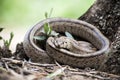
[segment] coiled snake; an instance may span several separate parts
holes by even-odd
[[[40,22],[34,26],[29,30],[25,36],[23,43],[24,48],[27,55],[34,61],[42,63],[51,63],[53,59],[61,63],[66,64],[77,67],[93,67],[100,66],[107,57],[107,55],[110,51],[110,43],[108,39],[94,26],[86,22],[80,20],[64,18],[49,18]],[[46,46],[46,51],[45,51],[38,46],[36,44],[35,40],[33,38],[34,36],[39,35],[42,30],[45,23],[49,23],[53,30],[60,33],[65,33],[63,32],[67,31],[73,35],[77,36],[78,37],[82,38],[88,41],[97,48],[97,51],[93,52],[89,54],[77,54],[74,52],[69,51],[64,49],[61,49],[55,46],[53,42],[54,38],[50,37],[51,38],[48,38]]]

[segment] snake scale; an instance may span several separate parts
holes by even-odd
[[[29,30],[25,36],[23,43],[23,46],[28,57],[30,57],[32,61],[43,63],[51,63],[53,60],[54,59],[59,62],[63,64],[66,64],[77,67],[93,67],[93,68],[97,66],[97,67],[101,65],[107,57],[107,56],[110,51],[110,43],[108,39],[94,26],[84,21],[74,19],[62,18],[50,18],[43,20],[38,23]],[[90,54],[76,54],[73,52],[68,51],[63,49],[60,49],[56,48],[52,42],[53,38],[48,38],[46,46],[46,51],[45,51],[38,46],[36,44],[35,39],[34,41],[33,37],[39,35],[42,30],[43,32],[43,27],[45,23],[49,23],[53,30],[60,33],[65,33],[63,32],[67,31],[73,35],[77,36],[78,37],[82,38],[88,41],[95,46],[98,50]]]

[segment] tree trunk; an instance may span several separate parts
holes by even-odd
[[[97,0],[85,14],[78,19],[80,19],[88,22],[94,25],[101,30],[104,35],[106,35],[112,42],[114,39],[114,35],[115,35],[120,23],[120,1],[118,0]]]
[[[106,65],[106,69],[105,67],[104,71],[108,71],[112,73],[120,74],[120,68],[119,70],[120,64],[120,35],[119,37],[120,33],[120,0],[97,0],[88,10],[87,12],[80,17],[78,18],[81,20],[83,20],[89,23],[90,23],[98,28],[111,42],[113,50],[111,55],[109,59],[107,60]]]

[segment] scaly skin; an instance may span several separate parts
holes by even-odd
[[[74,39],[68,37],[62,36],[60,37],[53,37],[52,43],[53,43],[56,48],[60,49],[64,49],[71,52],[78,54],[88,54],[96,52],[97,49],[91,44],[89,42],[85,41],[78,41]],[[48,38],[48,40],[49,40],[49,39]]]
[[[51,63],[52,61],[53,60],[49,57],[55,58],[54,59],[61,63],[66,64],[77,67],[97,67],[101,64],[102,64],[105,59],[110,51],[110,43],[108,39],[95,27],[93,25],[89,24],[86,22],[78,20],[73,19],[59,18],[50,18],[45,20],[44,20],[40,22],[31,28],[27,33],[23,42],[23,44],[26,54],[34,61],[44,63]],[[50,38],[48,39],[46,47],[46,51],[43,50],[37,46],[33,38],[34,36],[39,35],[43,28],[43,26],[45,23],[49,23],[53,30],[57,32],[64,33],[66,31],[70,32],[71,34],[82,38],[89,41],[91,43],[99,50],[95,52],[94,53],[81,55],[82,54],[75,54],[71,52],[66,51],[62,49],[62,50],[55,47],[54,46],[51,42],[52,39]],[[47,50],[47,54],[46,52]]]

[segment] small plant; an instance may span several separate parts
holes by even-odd
[[[52,29],[49,23],[45,23],[43,29],[44,27],[44,32],[42,32],[41,31],[40,36],[34,36],[33,38],[37,40],[38,45],[44,50],[47,48],[45,48],[46,42],[46,40],[51,36],[58,36],[60,34],[56,32],[52,30]],[[45,12],[45,17],[46,19],[51,17],[51,16],[53,9],[51,9],[49,14],[49,16],[47,12]]]
[[[5,46],[8,48],[9,48],[11,43],[14,36],[13,31],[12,33],[11,31],[9,40],[7,40],[3,39],[4,45]]]
[[[8,48],[9,49],[11,43],[14,36],[13,32],[11,32],[10,35],[10,39],[9,40],[5,40],[2,36],[0,36],[0,40],[3,40],[4,44],[4,46]],[[4,28],[0,28],[0,32],[2,32]]]
[[[34,36],[34,40],[35,39],[40,41],[45,40],[45,41],[49,38],[47,37],[54,36],[58,36],[59,34],[60,33],[56,33],[56,32],[52,30],[51,25],[50,27],[49,23],[45,23],[44,26],[44,33],[43,31],[44,35],[38,36]],[[45,17],[46,19],[51,17],[51,16],[53,9],[51,9],[49,14],[49,16],[47,12],[45,12]]]
[[[41,31],[40,36],[36,36],[32,37],[36,40],[37,40],[37,44],[44,50],[47,48],[45,48],[46,44],[46,40],[51,36],[54,36],[55,37],[59,35],[60,34],[56,32],[54,31],[53,31],[49,23],[45,23],[43,28],[44,30],[44,32],[42,32]],[[47,12],[45,12],[45,17],[46,19],[51,17],[51,16],[53,9],[51,9],[49,14],[49,16]],[[65,35],[70,38],[74,39],[72,35],[68,32],[65,32]]]

